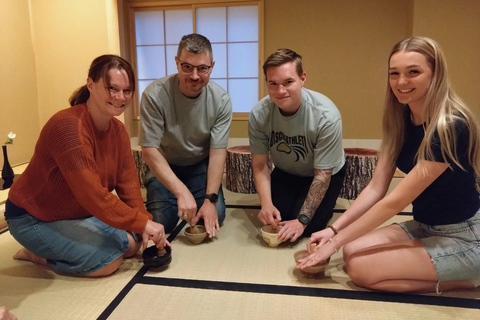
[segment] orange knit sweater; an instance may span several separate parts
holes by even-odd
[[[87,217],[92,215],[109,225],[119,229],[142,233],[148,220],[153,217],[145,210],[141,194],[139,182],[130,147],[130,140],[123,124],[115,118],[111,120],[108,132],[100,133],[95,127],[85,104],[81,104],[58,112],[44,125],[36,145],[34,155],[24,172],[13,184],[9,193],[9,199],[17,206],[23,208],[33,216],[42,221],[52,221]],[[114,189],[119,197],[111,193]]]

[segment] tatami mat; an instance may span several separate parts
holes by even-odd
[[[121,319],[231,319],[235,320],[248,319],[280,320],[287,319],[318,319],[327,320],[350,319],[388,320],[405,319],[439,320],[462,319],[476,319],[478,315],[478,310],[441,307],[370,301],[336,299],[317,297],[232,291],[226,290],[184,288],[168,286],[137,284],[114,311],[108,319],[114,320]]]
[[[263,240],[259,231],[261,225],[257,217],[258,210],[252,209],[227,209],[227,217],[223,226],[215,239],[206,241],[198,245],[191,244],[186,238],[182,231],[172,244],[173,248],[172,253],[173,260],[168,269],[157,273],[153,269],[146,274],[146,276],[188,279],[199,279],[204,280],[272,284],[317,286],[319,281],[326,287],[338,287],[346,285],[347,279],[341,267],[342,262],[340,253],[334,255],[326,272],[327,277],[323,277],[319,279],[307,279],[295,266],[293,255],[295,251],[304,249],[307,239],[303,239],[294,243],[285,243],[275,248],[269,247]],[[329,278],[332,273],[337,277],[336,281]]]
[[[367,291],[354,285],[344,270],[344,265],[341,251],[333,255],[324,275],[308,277],[297,269],[293,257],[295,251],[305,249],[308,239],[304,238],[294,243],[284,243],[275,248],[269,247],[262,238],[259,230],[261,225],[257,217],[258,209],[232,209],[227,209],[227,217],[223,226],[215,239],[206,241],[198,245],[192,244],[187,240],[183,232],[180,233],[172,244],[172,262],[168,269],[157,272],[153,268],[144,276],[177,279],[185,279],[273,285],[297,286],[327,289],[344,290]],[[460,292],[446,292],[443,296],[480,299],[480,290]],[[397,215],[384,225],[411,219],[409,215]],[[333,222],[340,214],[336,213],[332,219]]]
[[[138,259],[129,259],[123,263],[120,270],[111,277],[96,279],[81,278],[62,276],[44,268],[28,262],[12,260],[12,256],[21,248],[8,232],[0,235],[0,305],[6,306],[21,320],[61,319],[65,320],[82,319],[96,319],[143,265]]]
[[[22,320],[35,319],[146,319],[250,319],[403,319],[474,319],[480,307],[480,290],[445,293],[441,296],[431,295],[399,295],[371,292],[356,287],[345,272],[341,252],[334,255],[324,275],[312,278],[306,277],[295,267],[293,252],[305,248],[306,239],[272,248],[263,241],[259,232],[261,225],[258,219],[258,196],[235,194],[225,191],[228,207],[226,220],[216,238],[197,245],[189,243],[182,231],[172,243],[172,264],[163,271],[142,269],[141,256],[125,261],[118,272],[110,277],[99,279],[90,279],[60,276],[51,271],[27,262],[13,260],[12,256],[20,247],[8,232],[0,234],[0,305],[5,305]],[[410,216],[398,215],[388,222],[410,220]],[[340,199],[346,207],[350,204]],[[334,219],[341,214],[336,212]]]
[[[261,224],[257,218],[258,210],[254,209],[227,209],[227,217],[223,226],[215,239],[196,245],[190,243],[182,231],[174,241],[172,254],[173,260],[168,269],[157,273],[153,269],[145,275],[150,276],[158,276],[170,278],[195,279],[218,281],[240,282],[300,286],[321,286],[325,288],[350,289],[360,290],[348,280],[349,278],[343,270],[343,261],[340,252],[333,255],[324,275],[316,278],[306,278],[295,266],[293,255],[295,251],[305,249],[308,239],[304,238],[294,243],[284,243],[275,248],[269,247],[262,238],[260,232]],[[410,218],[407,216],[398,216],[394,219],[400,221]],[[333,219],[337,218],[340,214],[335,214]]]

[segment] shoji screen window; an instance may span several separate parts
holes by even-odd
[[[151,8],[135,8],[135,49],[139,97],[148,84],[154,80],[177,72],[174,58],[177,54],[178,44],[182,36],[194,32],[206,36],[212,44],[213,56],[215,61],[215,65],[210,78],[226,90],[232,98],[233,109],[234,113],[248,113],[259,98],[260,31],[261,27],[259,21],[259,8],[263,1],[250,1],[244,5],[237,0],[234,4],[203,5],[196,2],[189,7],[161,7],[161,9]]]
[[[192,19],[192,10],[173,10],[143,11],[135,12],[136,58],[139,98],[143,91],[152,81],[177,72],[174,58],[177,54],[178,44],[182,36],[193,32]]]

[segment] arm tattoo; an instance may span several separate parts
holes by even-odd
[[[311,219],[319,206],[324,197],[327,190],[330,184],[333,169],[314,169],[314,177],[306,198],[304,203],[299,213],[305,215]]]

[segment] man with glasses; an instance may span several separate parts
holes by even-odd
[[[140,105],[141,111],[139,143],[142,148],[143,158],[148,167],[145,182],[147,190],[147,210],[152,214],[154,221],[164,224],[166,232],[171,232],[180,219],[188,221],[193,226],[202,219],[209,237],[214,237],[225,217],[225,202],[221,187],[221,182],[226,156],[230,124],[232,119],[232,107],[230,98],[226,91],[209,79],[214,65],[211,43],[206,37],[198,34],[190,34],[182,37],[175,59],[178,73],[154,81],[143,92]]]

